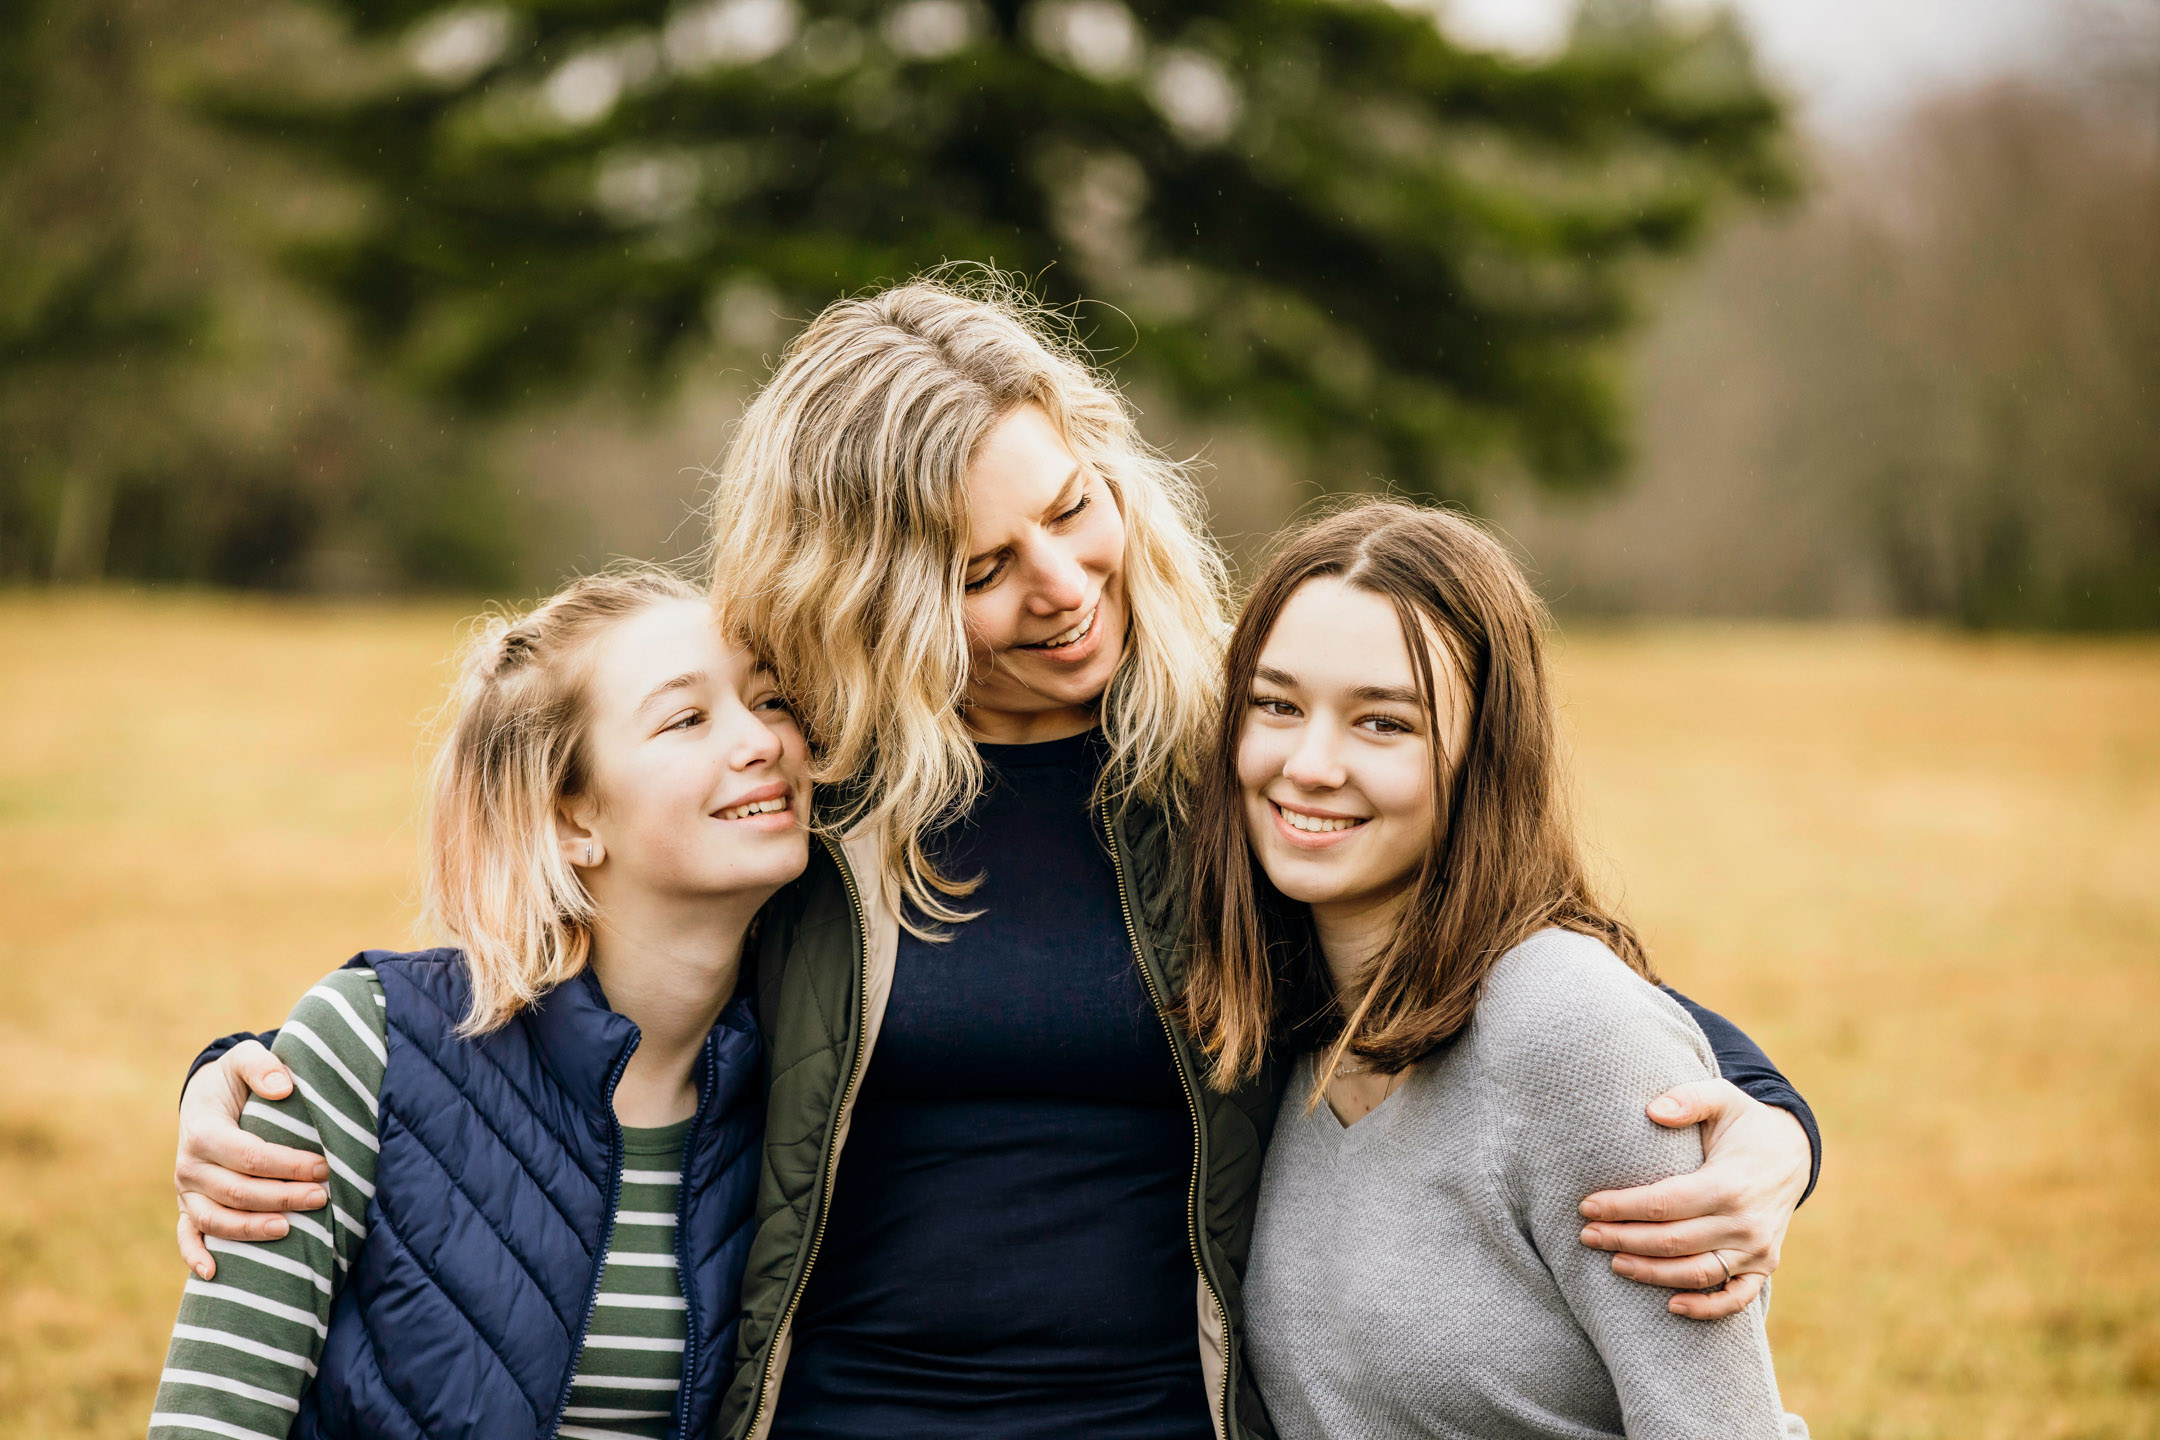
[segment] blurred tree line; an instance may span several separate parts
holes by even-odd
[[[1907,613],[1990,627],[2160,624],[2159,239],[2154,73],[2107,46],[2114,100],[2098,104],[2091,75],[1944,102],[1871,151],[1818,151],[1808,201],[1751,221],[1748,202],[1792,195],[1800,148],[1731,20],[1635,0],[1589,0],[1564,50],[1533,62],[1460,49],[1418,7],[1367,0],[577,0],[28,0],[0,18],[0,577],[175,579],[317,588],[548,583],[539,472],[578,466],[587,512],[622,509],[679,383],[718,397],[714,364],[752,381],[795,323],[833,297],[949,260],[989,260],[1029,278],[1177,434],[1261,434],[1270,463],[1306,484],[1393,484],[1499,511],[1547,565],[1551,589],[1605,608]],[[1622,347],[1645,303],[1661,315],[1629,376]],[[1700,269],[1645,267],[1727,230]],[[570,445],[556,426],[605,405],[616,418]],[[1257,468],[1216,474],[1217,491],[1266,489]]]
[[[465,427],[355,370],[334,327],[271,262],[264,243],[290,211],[299,176],[272,156],[214,133],[190,115],[184,89],[220,61],[255,48],[276,17],[203,0],[13,0],[0,8],[0,578],[81,581],[103,576],[248,585],[331,587],[500,582],[509,572],[502,511]]]
[[[598,0],[446,5],[425,0],[42,0],[10,10],[11,113],[0,162],[0,263],[8,277],[0,398],[10,443],[0,479],[0,571],[69,580],[108,575],[286,584],[487,582],[515,532],[481,462],[490,424],[599,390],[652,395],[714,345],[762,354],[827,299],[950,260],[991,260],[1075,311],[1081,333],[1127,376],[1195,413],[1260,417],[1320,475],[1383,475],[1430,493],[1467,496],[1481,460],[1502,453],[1551,486],[1605,483],[1625,456],[1614,342],[1630,318],[1631,266],[1694,242],[1723,196],[1784,190],[1781,114],[1727,21],[1673,22],[1647,0],[1594,0],[1565,52],[1532,65],[1452,46],[1426,13],[1367,0],[1128,5],[1121,0]]]
[[[1896,152],[1853,180],[1797,275],[1791,324],[1779,338],[1793,350],[1780,478],[1849,520],[1878,567],[1893,610],[1912,615],[1948,615],[1966,624],[2095,627],[2160,624],[2160,128],[2160,67],[2142,113],[2027,84],[2003,84],[1934,104],[1916,116]]]
[[[2100,629],[2160,626],[2160,5],[2116,10],[2113,24],[2068,36],[2061,61],[2024,80],[1994,82],[1933,99],[1872,143],[1825,151],[1808,206],[1739,228],[1668,290],[1640,355],[1641,456],[1630,492],[1589,506],[1517,506],[1509,524],[1547,567],[1548,587],[1581,609],[1943,617],[1968,626]]]

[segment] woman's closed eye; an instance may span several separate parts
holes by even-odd
[[[990,568],[978,576],[963,580],[964,593],[981,593],[995,583],[1005,571],[1008,561],[1007,557],[1001,555]],[[1051,518],[1050,525],[1061,528],[1074,520],[1092,504],[1092,493],[1083,493],[1075,504]]]

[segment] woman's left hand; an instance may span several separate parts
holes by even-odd
[[[1704,1163],[1697,1171],[1634,1189],[1597,1192],[1581,1203],[1583,1245],[1615,1253],[1611,1268],[1624,1278],[1681,1291],[1667,1305],[1676,1314],[1707,1321],[1739,1313],[1759,1295],[1768,1275],[1778,1267],[1783,1238],[1808,1182],[1813,1155],[1805,1132],[1793,1115],[1753,1099],[1725,1080],[1679,1085],[1650,1103],[1646,1112],[1654,1122],[1673,1128],[1703,1124]]]

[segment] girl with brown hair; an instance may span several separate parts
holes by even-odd
[[[1684,1007],[1661,989],[1636,934],[1590,887],[1565,810],[1538,600],[1504,551],[1471,521],[1440,511],[1372,502],[1295,533],[1261,575],[1229,645],[1225,698],[1194,810],[1194,960],[1185,1007],[1218,1089],[1247,1084],[1279,1047],[1298,1051],[1265,1165],[1246,1291],[1251,1363],[1279,1435],[1291,1440],[1474,1435],[1490,1440],[1588,1435],[1759,1440],[1805,1431],[1781,1412],[1759,1305],[1703,1325],[1677,1316],[1655,1293],[1621,1279],[1578,1243],[1584,1194],[1684,1175],[1702,1162],[1699,1136],[1651,1124],[1643,1110],[1663,1090],[1719,1073],[1712,1046]],[[1712,1250],[1726,1280],[1745,1259]]]

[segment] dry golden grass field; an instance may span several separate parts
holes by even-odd
[[[2160,1422],[2160,643],[1991,641],[1858,629],[1683,628],[1578,633],[1561,650],[1588,825],[1671,980],[1751,1029],[1815,1102],[1829,1140],[1822,1190],[1797,1219],[1771,1318],[1786,1398],[1826,1440],[2156,1440]],[[170,1246],[172,1109],[184,1060],[212,1033],[272,1023],[307,983],[359,947],[407,938],[417,722],[433,704],[458,615],[448,607],[337,606],[210,599],[0,596],[0,1435],[31,1440],[140,1434],[183,1275]]]

